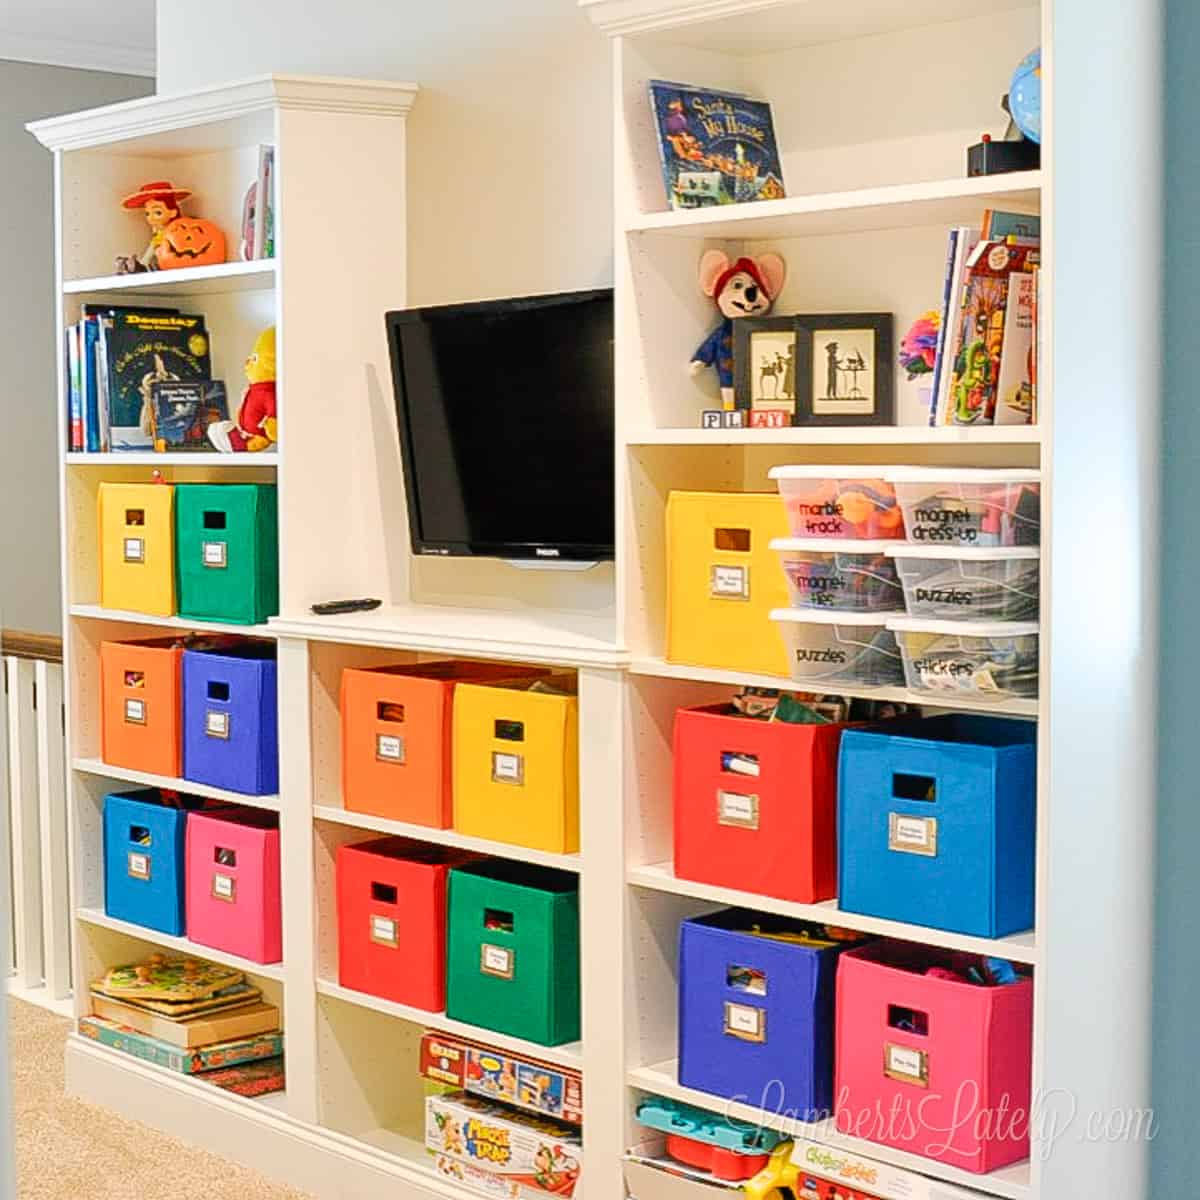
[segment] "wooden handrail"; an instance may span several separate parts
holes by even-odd
[[[4,629],[0,629],[0,655],[55,662],[62,662],[62,640],[59,636],[32,632]]]

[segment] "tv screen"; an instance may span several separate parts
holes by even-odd
[[[612,289],[390,312],[386,314],[413,549],[420,554],[493,556],[512,559],[593,560],[612,558],[614,539],[614,417]]]

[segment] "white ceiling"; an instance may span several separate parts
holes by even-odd
[[[155,0],[0,0],[0,58],[151,76],[155,73]]]

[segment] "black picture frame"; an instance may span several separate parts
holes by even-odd
[[[895,423],[894,355],[894,314],[870,313],[809,314],[739,318],[734,320],[734,371],[736,407],[753,411],[755,401],[753,339],[756,334],[791,335],[791,367],[795,406],[791,425],[825,427],[885,426]],[[814,364],[824,351],[828,368],[824,376],[833,390],[821,395]],[[775,363],[782,374],[784,357],[777,349]],[[842,333],[842,338],[825,339],[824,333]],[[759,391],[763,392],[768,379],[759,379]],[[867,372],[869,386],[864,386],[863,373]],[[847,344],[848,333],[856,336]]]

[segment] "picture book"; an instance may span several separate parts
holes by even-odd
[[[961,425],[990,424],[994,419],[999,372],[1003,349],[1010,276],[1029,271],[1037,264],[1037,251],[1034,247],[997,241],[980,241],[968,260],[961,302],[954,318],[953,358],[948,363],[952,371],[945,423]]]
[[[283,1091],[286,1085],[283,1056],[206,1071],[198,1077],[203,1081],[244,1097],[257,1097]]]
[[[86,448],[89,452],[98,452],[102,450],[98,404],[99,394],[96,364],[96,347],[99,331],[99,319],[97,315],[84,313],[80,319],[81,337],[80,368],[81,378],[81,390],[84,424],[84,437]]]
[[[76,324],[66,328],[66,353],[67,365],[66,386],[68,406],[67,416],[68,420],[67,442],[68,450],[79,451],[85,449],[80,364],[80,326]]]
[[[1033,405],[1034,302],[1036,282],[1035,272],[1021,272],[1012,276],[1010,281],[994,421],[996,425],[1028,424],[1032,421]]]
[[[152,448],[151,385],[156,382],[205,380],[211,377],[209,341],[203,317],[189,314],[169,314],[158,311],[116,311],[105,334],[107,365],[107,393],[111,446],[114,451]]]
[[[257,180],[257,200],[255,210],[255,257],[262,259],[274,257],[274,202],[275,146],[263,143],[259,148],[259,160]]]
[[[985,240],[1004,240],[1011,236],[1036,242],[1040,239],[1040,216],[1035,214],[1012,213],[1000,210],[986,209],[983,215],[981,235]]]
[[[178,1018],[145,1009],[93,991],[91,998],[94,1016],[102,1017],[183,1049],[190,1049],[215,1043],[277,1032],[280,1027],[280,1015],[277,1007],[254,1000],[213,1012]]]
[[[980,239],[980,230],[964,226],[953,231],[954,253],[952,266],[948,261],[949,278],[944,288],[944,304],[934,374],[931,421],[934,425],[944,423],[949,402],[953,343],[956,314],[962,291],[967,261]]]
[[[283,1034],[278,1032],[210,1044],[188,1050],[140,1032],[133,1028],[102,1017],[90,1016],[79,1019],[79,1032],[84,1036],[133,1056],[182,1074],[195,1074],[219,1068],[276,1057],[283,1053]]]
[[[785,191],[770,105],[732,93],[663,81],[650,82],[651,101],[659,139],[659,150],[669,208],[686,209],[785,197]]]
[[[225,384],[221,381],[208,380],[191,382],[161,381],[151,385],[152,401],[151,414],[153,445],[157,452],[190,451],[207,451],[212,449],[207,433],[208,427],[215,422],[229,419]]]

